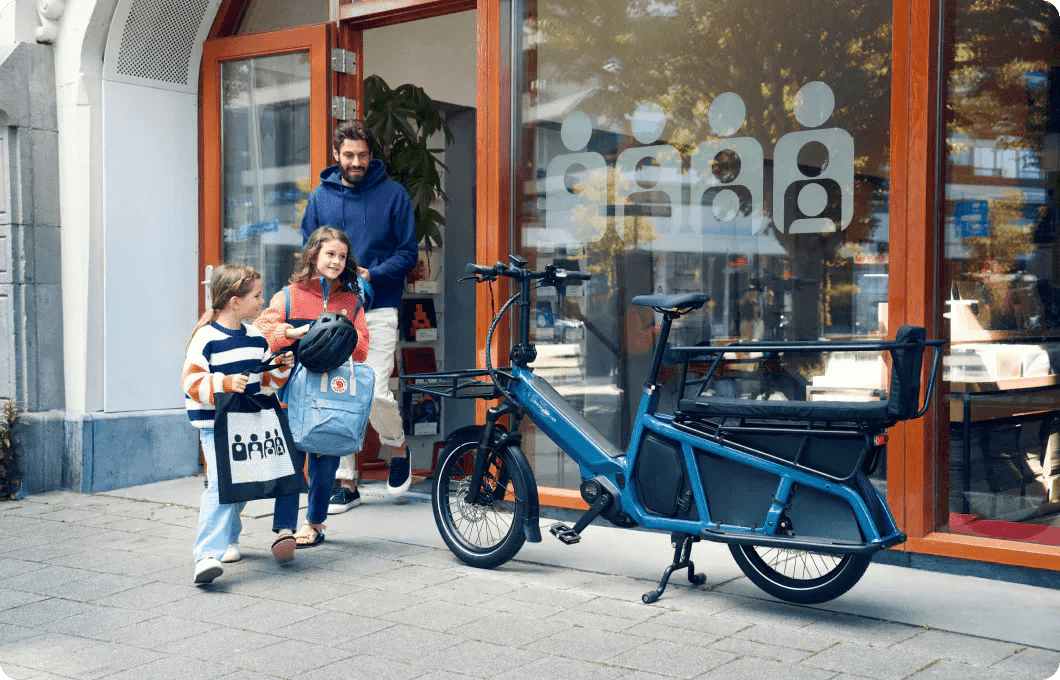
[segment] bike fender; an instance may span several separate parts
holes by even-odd
[[[520,446],[516,443],[508,442],[507,446],[516,465],[515,473],[522,475],[527,491],[527,514],[525,524],[523,528],[527,541],[533,543],[541,542],[539,514],[539,501],[538,490],[532,469]]]

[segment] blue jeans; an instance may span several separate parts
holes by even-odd
[[[200,438],[205,459],[208,485],[201,498],[200,507],[198,533],[195,543],[193,555],[195,561],[210,557],[220,560],[229,545],[237,543],[242,527],[240,514],[247,503],[220,504],[217,489],[217,469],[214,442],[214,431],[211,427],[200,430]]]
[[[306,521],[312,524],[323,524],[327,516],[327,507],[332,493],[340,457],[314,454],[305,454],[308,458],[309,488]],[[273,532],[284,530],[295,531],[297,522],[299,494],[294,494],[277,498],[274,507]]]

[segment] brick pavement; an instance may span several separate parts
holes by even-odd
[[[1001,612],[998,597],[1014,585],[951,576],[952,603],[943,592],[924,615],[887,599],[887,584],[914,571],[874,565],[862,584],[831,607],[797,607],[773,600],[751,588],[733,567],[704,552],[708,584],[700,591],[675,582],[656,605],[642,605],[639,594],[652,589],[669,556],[661,548],[651,575],[636,567],[611,569],[603,558],[580,568],[563,563],[566,548],[557,542],[529,547],[514,560],[493,572],[473,569],[457,561],[438,541],[427,503],[400,504],[365,491],[365,505],[328,520],[327,541],[317,548],[298,551],[295,563],[278,566],[267,550],[272,538],[269,516],[245,516],[241,560],[210,586],[192,585],[191,551],[198,513],[186,490],[184,503],[66,492],[47,493],[0,506],[0,669],[14,680],[65,678],[122,680],[320,678],[454,679],[645,680],[670,678],[787,680],[874,679],[1046,680],[1060,667],[1060,638],[1030,645],[1006,623],[1008,615],[1030,627],[1057,624],[1056,591],[1018,586],[1006,600],[1020,611]],[[644,533],[601,529],[600,546],[635,563]],[[976,635],[945,631],[965,629],[969,594],[982,600],[979,611],[997,624],[997,634]],[[912,625],[920,617],[933,624]]]

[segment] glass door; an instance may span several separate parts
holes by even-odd
[[[299,224],[310,192],[317,183],[316,174],[328,165],[329,94],[328,89],[328,26],[318,26],[208,42],[204,48],[203,165],[204,238],[201,259],[204,268],[223,262],[254,266],[263,276],[266,301],[287,282],[303,247]]]

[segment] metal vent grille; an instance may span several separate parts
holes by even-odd
[[[179,3],[168,0],[133,0],[121,38],[116,67],[117,74],[125,76],[181,85],[189,85],[189,62],[193,50],[201,40],[199,34],[207,8],[213,4],[210,0],[183,0]]]

